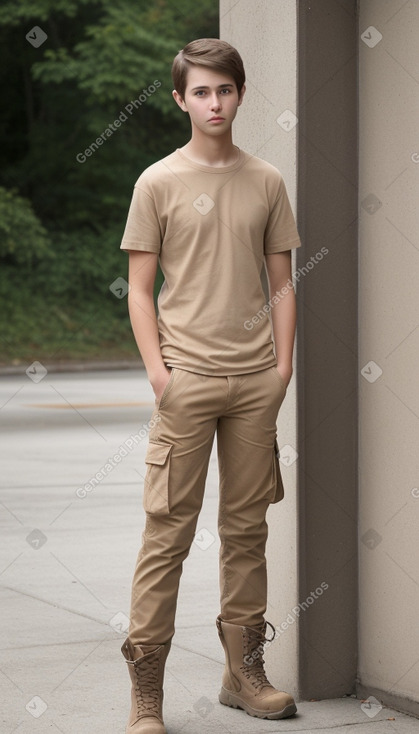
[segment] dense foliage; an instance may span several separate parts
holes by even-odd
[[[3,57],[0,73],[3,100],[7,99],[0,112],[1,152],[0,210],[1,312],[2,362],[15,361],[51,360],[80,355],[103,357],[137,353],[127,317],[126,299],[117,299],[108,287],[117,277],[126,277],[127,258],[119,247],[134,182],[143,169],[188,140],[189,122],[171,99],[170,65],[177,50],[195,37],[218,37],[218,3],[213,0],[70,0],[4,1],[0,8],[0,35]]]

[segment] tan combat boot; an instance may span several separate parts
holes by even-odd
[[[265,636],[266,622],[258,627],[252,628],[223,622],[219,616],[217,620],[217,627],[221,642],[224,648],[226,660],[219,700],[222,704],[235,708],[242,709],[251,716],[267,719],[279,719],[291,716],[297,711],[294,699],[287,693],[277,690],[269,683],[264,670],[263,650],[264,644],[267,640]]]
[[[167,734],[163,721],[162,711],[163,699],[163,687],[164,667],[171,643],[170,639],[165,645],[132,645],[128,637],[123,644],[121,650],[127,662],[132,685],[131,694],[131,710],[129,719],[126,729],[126,734]]]

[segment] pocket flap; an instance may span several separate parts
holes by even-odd
[[[148,448],[146,454],[145,462],[148,464],[159,465],[164,465],[173,447],[173,444],[159,443],[155,443],[149,442]]]

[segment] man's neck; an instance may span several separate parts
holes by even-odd
[[[239,149],[233,144],[231,133],[225,136],[215,137],[206,136],[198,131],[193,134],[191,139],[181,150],[187,158],[198,164],[215,167],[219,167],[230,166],[237,162],[239,155]]]

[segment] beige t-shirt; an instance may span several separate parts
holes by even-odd
[[[158,323],[162,358],[167,365],[206,375],[222,376],[248,373],[265,369],[276,364],[273,348],[271,323],[268,313],[261,314],[266,301],[260,277],[265,255],[288,250],[301,245],[282,176],[274,166],[241,150],[238,161],[233,165],[219,168],[198,164],[188,159],[179,149],[144,171],[136,183],[121,246],[125,250],[149,251],[159,254],[161,268],[165,279],[158,298]]]

